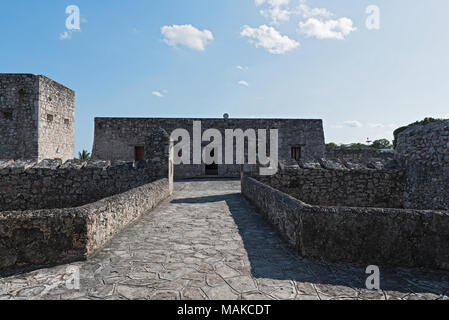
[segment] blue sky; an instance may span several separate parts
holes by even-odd
[[[327,141],[340,143],[363,142],[368,138],[392,138],[391,132],[397,127],[427,117],[449,117],[449,2],[445,0],[418,1],[414,0],[289,0],[129,0],[95,1],[91,0],[51,1],[3,0],[0,5],[0,71],[7,73],[27,73],[44,74],[76,91],[76,151],[92,148],[94,119],[98,116],[149,117],[221,117],[225,112],[235,117],[320,118],[324,120]],[[81,31],[66,30],[66,8],[69,4],[78,6],[81,14]],[[365,25],[368,15],[365,11],[368,5],[376,5],[380,10],[380,30],[368,30]],[[63,40],[64,32],[71,35]]]

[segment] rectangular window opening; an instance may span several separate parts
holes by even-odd
[[[297,161],[301,160],[301,147],[292,147],[291,154],[292,159],[296,160]]]
[[[135,149],[135,161],[143,161],[145,157],[145,150],[143,146],[136,146]]]

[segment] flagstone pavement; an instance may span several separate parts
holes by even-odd
[[[174,196],[117,235],[108,245],[87,260],[0,279],[0,299],[192,299],[245,299],[297,299],[301,300],[356,299],[449,299],[449,272],[399,268],[381,268],[381,290],[368,290],[365,286],[366,279],[365,266],[310,261],[295,254],[240,194],[240,182],[236,180],[188,180],[176,183]],[[66,283],[73,271],[69,267],[77,267],[80,273],[80,289],[67,287]]]

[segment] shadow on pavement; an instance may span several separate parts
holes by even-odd
[[[172,203],[198,204],[203,203],[226,202],[230,212],[238,228],[250,261],[252,275],[257,278],[265,278],[341,286],[363,289],[366,289],[365,281],[369,275],[365,274],[366,266],[320,262],[305,259],[296,254],[281,238],[276,232],[240,193],[216,195],[195,198],[177,199],[172,201]],[[439,295],[446,293],[449,289],[449,272],[430,270],[385,267],[381,267],[381,289],[406,293],[433,293]]]

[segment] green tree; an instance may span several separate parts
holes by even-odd
[[[86,150],[81,151],[83,152],[79,152],[78,159],[81,160],[86,161],[91,159],[91,154]]]
[[[326,144],[326,149],[329,150],[333,149],[338,147],[339,146],[335,143],[333,142],[329,142],[331,143]]]
[[[378,139],[380,140],[376,140],[372,143],[371,147],[378,150],[383,149],[388,149],[392,147],[392,145],[389,140],[385,139]]]

